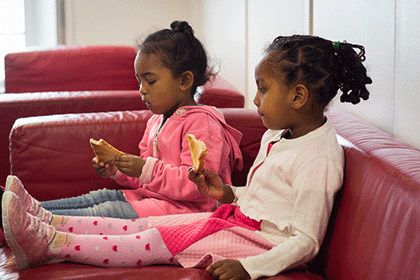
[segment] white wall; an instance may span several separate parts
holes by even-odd
[[[201,25],[196,29],[197,24],[195,21],[199,19],[193,12],[196,5],[193,0],[166,0],[152,1],[126,0],[122,1],[116,0],[64,0],[65,12],[65,44],[70,45],[98,45],[103,44],[126,45],[135,45],[137,39],[163,28],[169,28],[170,23],[174,20],[187,20],[192,26],[196,32],[201,33]]]
[[[219,67],[219,74],[227,80],[241,92],[245,94],[247,86],[247,48],[246,44],[247,40],[246,34],[247,30],[246,19],[246,0],[227,0],[221,1],[203,0],[201,3],[203,13],[202,14],[203,37],[202,41],[205,46],[210,57],[215,65]]]
[[[280,34],[308,33],[308,14],[309,0],[168,0],[150,1],[128,0],[123,1],[113,0],[63,0],[65,4],[65,44],[70,45],[111,44],[134,45],[136,40],[139,36],[148,34],[162,28],[167,28],[173,20],[180,19],[188,21],[195,31],[196,36],[205,46],[216,70],[246,96],[246,107],[255,108],[252,102],[256,89],[254,78],[254,67],[265,46]]]
[[[371,93],[370,99],[357,105],[342,104],[336,99],[334,104],[415,146],[420,148],[420,93],[420,72],[419,68],[420,62],[419,38],[420,30],[420,2],[416,0],[356,0],[352,1],[340,0],[314,0],[313,25],[314,34],[334,40],[345,40],[364,45],[366,49],[366,65],[373,82],[368,88]]]
[[[342,108],[366,120],[387,131],[392,131],[393,127],[394,95],[394,62],[395,58],[394,51],[395,33],[394,35],[395,17],[395,9],[394,0],[355,0],[351,1],[339,0],[314,0],[314,22],[313,24],[314,34],[323,37],[333,40],[347,41],[365,46],[366,52],[366,60],[364,64],[368,68],[368,73],[373,80],[373,84],[367,87],[371,94],[369,100],[355,105],[347,103],[340,103],[338,100],[340,91],[333,105]],[[335,11],[330,13],[328,17],[325,16],[326,10]]]
[[[220,73],[246,95],[246,107],[255,108],[252,101],[256,88],[254,80],[254,66],[264,47],[278,35],[290,35],[296,33],[317,35],[328,39],[352,42],[365,46],[367,59],[365,64],[374,83],[368,87],[371,93],[370,99],[356,105],[340,103],[337,96],[333,104],[359,117],[415,146],[420,148],[420,70],[420,50],[417,46],[420,42],[420,2],[416,0],[303,0],[229,0],[225,1],[201,0],[207,6],[204,10],[204,27],[212,31],[205,33],[207,48],[212,49],[222,60],[222,65],[227,65]],[[241,76],[243,74],[242,65],[246,68],[245,78]],[[245,31],[245,39],[237,37]],[[245,51],[244,61],[240,62],[240,58]],[[228,16],[227,8],[233,11]],[[243,26],[237,23],[245,21]],[[221,32],[220,27],[226,28]]]
[[[254,68],[265,47],[276,37],[281,34],[286,35],[309,33],[309,0],[201,0],[203,15],[202,19],[204,42],[210,54],[220,60],[221,64],[220,74],[246,96],[246,107],[255,108],[253,100],[256,90],[254,75]]]
[[[248,80],[246,94],[247,95],[246,104],[247,108],[256,108],[253,103],[253,99],[257,89],[254,74],[255,66],[263,51],[278,35],[308,34],[309,30],[309,25],[308,21],[309,13],[309,0],[248,0],[247,19],[248,30],[247,35],[247,74]]]
[[[49,47],[57,45],[57,28],[56,5],[56,0],[24,0],[25,16],[25,22],[26,44],[27,47],[35,46],[40,47],[38,46]]]
[[[254,80],[254,66],[264,47],[278,35],[290,35],[294,33],[308,34],[312,28],[314,34],[333,40],[344,40],[364,45],[366,49],[366,65],[374,83],[368,87],[372,95],[369,100],[356,105],[342,104],[335,100],[334,104],[415,146],[420,148],[420,97],[420,50],[417,46],[420,42],[420,2],[416,0],[229,0],[167,0],[151,1],[129,0],[64,0],[66,8],[66,43],[70,45],[103,44],[119,44],[134,45],[136,38],[162,28],[167,28],[172,20],[178,19],[187,20],[193,26],[197,36],[204,44],[212,57],[220,60],[220,74],[241,91],[246,97],[246,107],[255,108],[252,101],[256,88]],[[312,25],[309,9],[313,2]]]
[[[396,38],[395,42],[396,50],[395,49],[396,56],[395,70],[394,119],[394,127],[392,133],[415,146],[420,148],[420,65],[420,8],[420,2],[417,0],[396,0]]]

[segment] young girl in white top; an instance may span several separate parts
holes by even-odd
[[[328,41],[317,37],[296,35],[289,37],[277,37],[267,49],[255,68],[255,76],[258,89],[254,100],[264,124],[268,129],[262,139],[259,154],[249,172],[245,188],[226,185],[218,175],[207,170],[198,173],[191,167],[188,179],[195,182],[202,193],[224,204],[213,213],[185,214],[147,218],[135,221],[133,226],[125,220],[106,218],[78,217],[79,226],[66,227],[66,223],[71,217],[63,217],[60,231],[27,213],[20,202],[23,198],[7,191],[3,199],[5,234],[20,269],[41,265],[47,261],[65,260],[107,267],[141,266],[159,263],[167,263],[189,267],[205,267],[214,279],[254,279],[263,276],[272,276],[310,261],[317,253],[323,240],[336,193],[343,184],[344,152],[337,142],[335,131],[324,115],[325,107],[336,94],[338,89],[343,90],[342,101],[356,103],[361,99],[368,99],[368,94],[365,85],[372,82],[361,62],[365,59],[363,46]],[[352,48],[360,48],[360,54],[356,53]]]

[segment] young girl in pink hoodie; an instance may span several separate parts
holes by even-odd
[[[142,217],[184,213],[192,213],[216,210],[216,202],[198,191],[195,184],[188,180],[188,169],[192,162],[186,134],[192,134],[207,145],[208,151],[205,163],[205,167],[219,174],[227,183],[231,183],[231,173],[235,168],[242,169],[242,157],[239,145],[242,135],[239,131],[226,124],[224,118],[216,108],[209,106],[199,106],[194,99],[197,87],[205,84],[213,75],[207,63],[207,55],[202,45],[194,35],[192,29],[187,22],[176,21],[171,24],[171,29],[163,29],[148,36],[140,46],[134,64],[136,76],[139,82],[141,99],[154,114],[149,120],[145,133],[139,145],[140,155],[125,154],[106,164],[93,159],[93,167],[101,177],[114,179],[121,189],[117,190],[101,189],[81,196],[41,202],[41,206],[46,209],[44,220],[49,222],[53,214],[79,216],[99,216],[129,219],[135,219]],[[40,203],[33,198],[30,205],[38,209]]]

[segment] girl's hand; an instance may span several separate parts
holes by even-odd
[[[230,259],[224,259],[226,260],[219,261],[212,264],[208,267],[206,269],[214,279],[225,280],[229,279],[230,280],[243,280],[250,279],[250,275],[248,273],[243,267],[239,261]]]
[[[127,176],[139,178],[142,173],[142,169],[146,162],[144,159],[138,156],[128,154],[125,154],[115,157],[114,162],[116,168]]]
[[[103,178],[106,178],[115,174],[117,170],[117,169],[113,163],[111,162],[106,164],[102,162],[99,162],[97,158],[95,157],[92,159],[93,167],[98,175]]]
[[[205,168],[201,172],[197,173],[194,167],[190,167],[188,176],[189,180],[195,182],[200,192],[209,197],[217,200],[221,200],[224,195],[224,184],[219,176]]]

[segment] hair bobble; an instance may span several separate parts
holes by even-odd
[[[333,47],[336,53],[337,52],[339,51],[339,48],[340,42],[338,41],[336,41],[332,43]]]
[[[360,51],[358,55],[360,59],[362,62],[366,60],[365,53],[365,48],[363,46],[359,45],[356,45],[354,46],[360,49]]]

